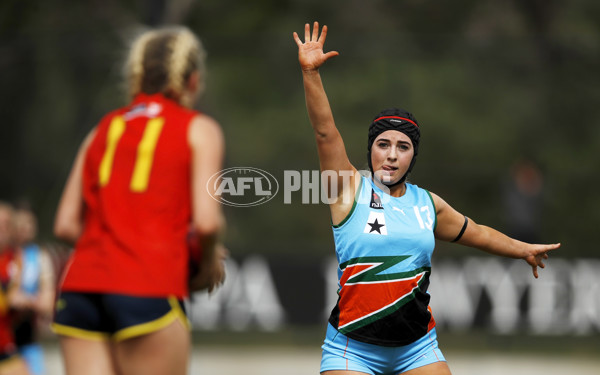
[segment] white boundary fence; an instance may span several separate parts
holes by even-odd
[[[540,271],[540,279],[534,279],[528,265],[523,261],[489,257],[470,257],[435,261],[429,290],[432,296],[431,304],[438,327],[448,330],[459,331],[479,327],[501,334],[526,333],[534,335],[587,335],[600,332],[600,259],[581,259],[569,260],[553,258],[546,261],[547,267]],[[337,298],[336,262],[334,258],[325,258],[308,268],[311,275],[322,280],[322,290],[305,291],[306,286],[300,282],[296,285],[285,285],[277,279],[274,266],[264,256],[250,256],[240,261],[229,260],[227,264],[227,279],[223,287],[210,296],[204,293],[196,293],[189,307],[193,328],[199,330],[229,329],[239,331],[254,329],[269,331],[276,330],[296,323],[292,316],[298,316],[298,311],[291,312],[292,307],[282,301],[288,301],[295,296],[282,299],[282,293],[297,293],[296,310],[298,305],[307,307],[308,320],[323,325]],[[314,310],[314,304],[319,304],[319,309]]]

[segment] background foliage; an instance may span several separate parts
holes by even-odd
[[[267,170],[282,182],[283,170],[317,170],[316,149],[305,109],[296,48],[291,33],[302,30],[304,23],[317,20],[331,28],[325,48],[341,52],[322,69],[324,82],[351,160],[359,168],[365,167],[366,131],[371,118],[384,107],[404,107],[416,114],[422,128],[421,154],[410,180],[441,195],[454,207],[478,221],[502,229],[507,229],[501,191],[513,163],[524,156],[539,163],[544,177],[542,239],[562,242],[561,256],[596,256],[593,237],[600,218],[600,196],[592,187],[598,185],[600,135],[597,110],[600,97],[600,2],[592,0],[466,0],[444,1],[425,0],[319,1],[315,0],[99,1],[74,2],[57,0],[31,1],[3,0],[0,6],[0,112],[4,123],[0,127],[0,199],[12,201],[29,200],[41,219],[42,238],[52,240],[51,227],[56,204],[79,143],[105,112],[126,103],[121,76],[121,65],[130,39],[144,27],[177,23],[187,25],[200,36],[208,52],[207,91],[198,107],[220,121],[227,139],[227,166],[251,166]],[[332,241],[326,205],[283,204],[282,195],[256,208],[228,208],[228,245],[234,256],[252,253],[311,255],[332,254]],[[437,255],[467,254],[469,250],[443,245]]]

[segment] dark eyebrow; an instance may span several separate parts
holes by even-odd
[[[376,141],[379,142],[383,141],[386,142],[391,143],[391,140],[390,140],[386,138],[380,138]],[[400,140],[396,143],[406,144],[410,145],[411,143],[410,141]]]

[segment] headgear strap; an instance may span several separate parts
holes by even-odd
[[[404,117],[394,116],[381,116],[383,117],[379,117],[374,120],[373,123],[375,123],[381,120],[386,119],[397,119],[406,121],[412,124],[418,128],[419,128],[418,124],[412,120]]]

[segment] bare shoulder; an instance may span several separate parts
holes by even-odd
[[[90,145],[95,138],[97,131],[98,127],[94,126],[87,134],[86,136],[83,140],[80,146],[80,150],[81,150],[85,151]]]
[[[212,117],[204,114],[200,114],[193,117],[190,123],[190,133],[197,134],[208,134],[221,135],[222,133],[221,125]]]
[[[223,141],[223,132],[219,123],[212,117],[204,114],[200,114],[191,119],[188,134],[188,138],[190,145],[211,144],[217,141],[220,145]]]
[[[440,196],[430,191],[429,192],[429,193],[433,201],[435,208],[438,214],[441,210],[443,210],[447,204]]]
[[[335,201],[329,205],[331,214],[332,224],[336,226],[343,222],[348,218],[356,204],[356,200],[358,199],[359,192],[362,187],[362,177],[356,169],[347,171],[350,178],[348,182],[342,184],[342,190]]]

